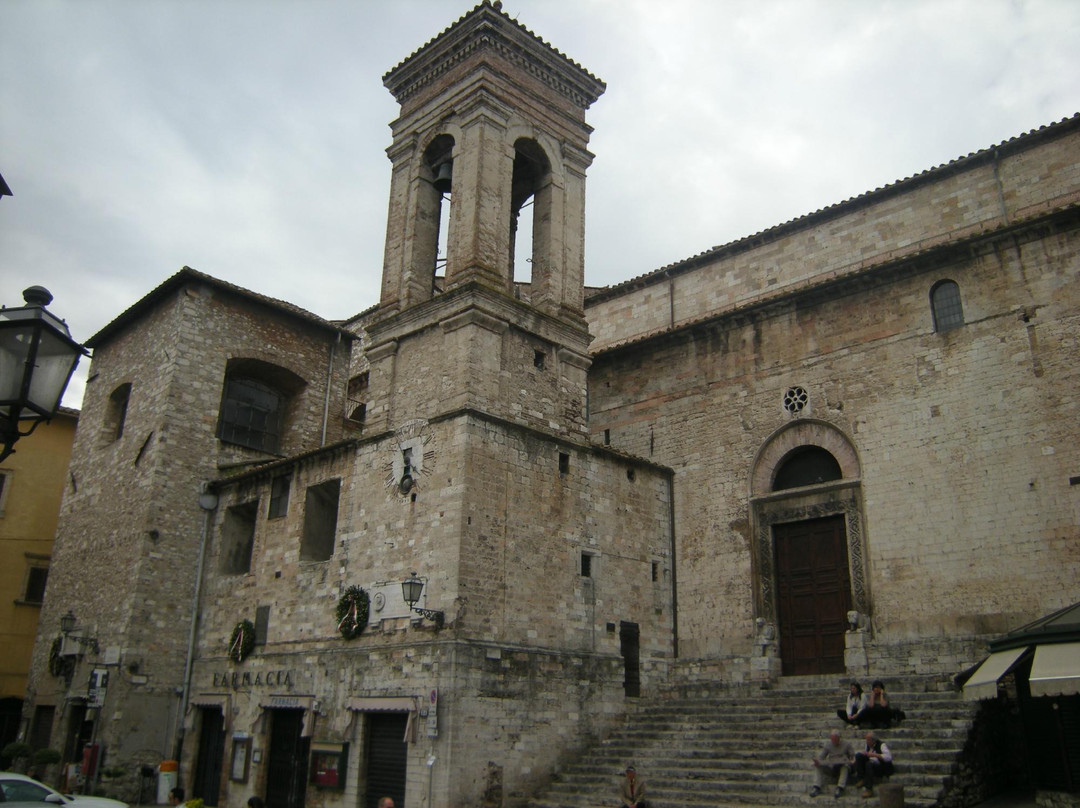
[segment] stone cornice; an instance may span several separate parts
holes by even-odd
[[[486,52],[526,73],[583,109],[587,109],[607,89],[604,83],[501,11],[501,4],[494,5],[485,0],[441,34],[383,76],[384,84],[401,104],[422,93],[448,71],[477,55]]]

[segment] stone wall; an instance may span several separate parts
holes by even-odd
[[[126,703],[156,704],[153,718],[135,722],[100,721],[98,738],[120,759],[147,747],[171,755],[177,687],[182,681],[203,515],[197,503],[201,482],[217,477],[220,466],[269,458],[265,455],[225,444],[215,437],[226,366],[230,357],[257,358],[291,370],[307,382],[295,396],[282,449],[292,453],[320,445],[328,384],[331,391],[327,436],[340,436],[349,341],[340,343],[331,325],[309,323],[189,270],[177,275],[143,302],[140,316],[129,326],[112,329],[96,343],[61,513],[49,590],[35,652],[31,689],[36,704],[61,704],[66,694],[84,695],[90,667],[107,665],[112,672],[104,714],[122,713]],[[61,614],[71,608],[80,621],[79,633],[98,639],[100,653],[85,653],[69,687],[47,673],[48,653]],[[114,390],[130,384],[122,432],[119,436]]]
[[[569,750],[599,733],[627,709],[618,625],[625,621],[639,624],[641,692],[655,692],[665,679],[673,651],[669,476],[654,464],[593,447],[578,446],[477,413],[462,413],[333,447],[222,481],[207,553],[193,693],[192,731],[205,698],[227,692],[235,728],[256,726],[255,748],[270,743],[262,710],[272,696],[313,698],[318,704],[316,739],[352,742],[357,775],[348,788],[363,789],[362,720],[349,709],[350,698],[423,697],[433,688],[439,693],[438,735],[427,738],[423,727],[409,754],[409,789],[426,789],[427,755],[435,754],[434,787],[469,805],[495,790],[518,800],[552,773]],[[332,557],[315,563],[298,557],[304,519],[304,490],[330,479],[342,480],[336,542]],[[250,572],[223,574],[221,528],[231,506],[259,502]],[[336,605],[346,585],[361,585],[373,599],[366,633],[347,643],[338,633]],[[238,619],[254,619],[257,607],[269,608],[265,644],[240,665],[227,659],[229,637]],[[446,626],[440,631],[408,610],[399,583],[414,569],[426,583],[423,607],[445,611]],[[400,490],[400,447],[419,435],[427,436],[414,488]],[[290,505],[284,517],[269,519],[266,509],[275,477],[291,474]],[[229,785],[228,805],[240,804],[243,787]],[[267,671],[291,671],[269,684],[255,675]],[[592,558],[589,577],[580,574],[583,552]],[[185,769],[190,772],[196,749],[187,747]],[[311,791],[314,800],[337,800]]]
[[[1080,594],[1067,571],[1075,567],[1077,500],[1069,479],[1077,467],[1076,404],[1067,393],[1076,383],[1077,281],[1080,236],[1075,215],[1067,212],[1026,228],[966,242],[972,220],[963,217],[941,240],[957,244],[925,254],[918,262],[895,261],[848,283],[834,279],[824,254],[868,255],[859,245],[881,241],[880,212],[870,204],[838,211],[811,229],[830,228],[838,234],[825,250],[802,243],[802,231],[781,238],[785,273],[819,272],[817,285],[760,303],[765,291],[736,278],[763,277],[751,246],[677,282],[701,282],[695,301],[725,289],[746,307],[630,345],[599,351],[590,372],[590,428],[594,439],[675,468],[681,656],[711,661],[711,669],[744,670],[755,649],[755,618],[765,611],[762,563],[771,563],[769,524],[760,520],[778,495],[754,493],[755,478],[769,483],[784,453],[766,463],[767,446],[796,421],[818,422],[853,448],[857,478],[844,477],[858,504],[848,530],[862,557],[852,557],[852,576],[861,578],[869,624],[869,670],[902,673],[954,672],[976,661],[987,638],[1073,602]],[[993,176],[982,169],[944,173],[939,182],[881,202],[891,210],[911,207],[911,225],[897,212],[896,238],[910,242],[916,221],[940,218],[939,199],[993,210]],[[1020,206],[1035,176],[1047,178],[1051,192],[1067,197],[1078,179],[1077,138],[1070,134],[1008,157],[1006,200]],[[610,332],[612,322],[631,323],[640,335],[667,309],[666,297],[644,303],[644,294],[664,287],[658,281],[601,298],[589,308],[590,327],[602,347],[631,334]],[[965,326],[943,333],[935,332],[929,292],[943,278],[960,284]],[[807,396],[802,410],[785,409],[785,395],[797,387]],[[1037,173],[1019,177],[1021,164]]]

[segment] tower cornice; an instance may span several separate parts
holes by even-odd
[[[494,61],[501,60],[530,75],[584,111],[607,89],[604,82],[501,11],[501,4],[485,1],[383,76],[383,82],[401,106],[422,94],[438,92],[441,83],[439,79],[450,70],[471,60],[482,62],[488,56]]]

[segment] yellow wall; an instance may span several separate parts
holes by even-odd
[[[61,497],[65,483],[78,414],[75,410],[63,409],[50,423],[39,426],[31,435],[20,439],[15,446],[16,451],[0,464],[0,472],[5,472],[4,490],[0,495],[0,698],[9,697],[24,698],[40,607],[22,602],[28,567],[33,563],[48,564],[47,560],[32,560],[32,557],[50,557],[56,530]]]

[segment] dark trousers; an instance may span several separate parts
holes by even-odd
[[[865,788],[872,788],[876,779],[890,775],[894,768],[892,762],[881,761],[877,759],[873,759],[862,753],[857,753],[855,759],[855,767],[857,779],[861,779]]]

